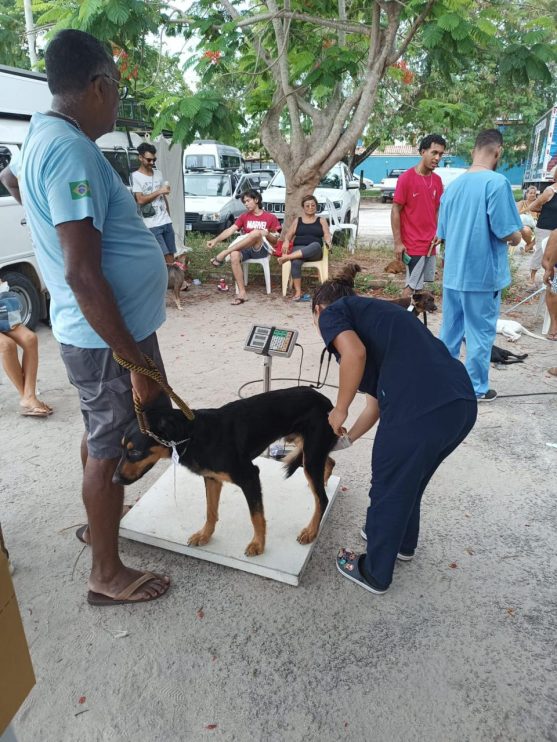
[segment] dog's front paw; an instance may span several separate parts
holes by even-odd
[[[245,555],[249,557],[259,555],[263,553],[264,549],[264,544],[254,540],[255,541],[250,542],[247,547],[245,551]]]
[[[301,544],[308,544],[314,541],[317,535],[317,530],[306,527],[307,528],[303,528],[299,535],[298,534],[297,541]]]
[[[207,544],[211,538],[211,534],[208,534],[202,530],[200,530],[190,536],[187,542],[187,546],[203,546]]]

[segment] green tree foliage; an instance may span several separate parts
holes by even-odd
[[[139,0],[42,0],[34,5],[36,24],[41,27],[48,26],[50,35],[63,28],[76,28],[90,33],[100,40],[109,44],[117,61],[122,77],[128,84],[134,99],[146,107],[152,119],[155,136],[163,130],[172,132],[174,139],[185,145],[198,136],[233,137],[242,121],[236,99],[228,99],[218,91],[202,89],[193,93],[184,82],[184,71],[178,55],[169,55],[163,51],[162,37],[165,32],[175,36],[176,26],[167,24],[172,11],[165,3]]]
[[[13,0],[0,0],[0,64],[27,69],[29,66],[29,59],[27,55],[27,45],[25,31],[24,15],[22,5],[18,4]]]
[[[447,134],[457,149],[467,146],[472,133],[482,126],[493,125],[501,119],[516,122],[508,131],[517,158],[522,156],[519,144],[528,138],[532,118],[542,112],[554,93],[554,7],[542,0],[536,14],[524,0],[429,0],[410,0],[404,3],[327,0],[248,2],[199,0],[190,10],[185,36],[200,39],[197,69],[204,86],[210,86],[222,76],[241,79],[246,115],[261,118],[262,142],[286,173],[287,200],[314,186],[330,166],[352,151],[365,129],[365,142],[372,146],[401,137],[413,139],[435,128]]]
[[[440,18],[436,27],[426,22],[422,35],[409,48],[405,57],[407,66],[412,72],[412,80],[404,83],[400,72],[391,69],[382,92],[381,104],[371,118],[365,133],[365,143],[373,146],[399,139],[415,142],[425,133],[436,130],[447,136],[454,153],[469,155],[476,131],[483,128],[505,124],[506,161],[513,163],[524,161],[533,122],[557,100],[556,49],[557,12],[553,3],[539,3],[532,14],[532,4],[518,0],[494,1],[483,9],[479,4],[475,11],[476,23],[487,36],[482,44],[476,44],[469,53],[467,39],[464,56],[459,46],[462,32],[459,28],[442,28],[453,25]],[[451,53],[447,57],[437,47],[438,42]]]
[[[162,0],[40,0],[34,7],[36,24],[54,30],[64,27],[81,28],[110,43],[136,99],[145,102],[151,112],[156,132],[167,128],[184,145],[198,135],[257,144],[259,140],[286,173],[288,208],[302,191],[311,190],[334,163],[351,153],[364,132],[365,142],[372,145],[399,137],[411,140],[434,128],[446,133],[457,148],[467,147],[474,130],[502,119],[517,122],[507,130],[518,157],[532,121],[547,108],[555,92],[555,33],[557,20],[554,0],[538,0],[535,9],[530,0],[275,0],[197,0],[185,14]],[[178,58],[162,54],[162,33],[183,37],[186,44],[197,47],[184,66]],[[194,93],[184,84],[184,70],[193,67],[200,81]],[[16,0],[0,0],[0,5],[13,18]],[[11,38],[18,37],[17,22]]]

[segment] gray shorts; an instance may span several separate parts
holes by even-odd
[[[257,259],[257,260],[266,258],[270,255],[265,248],[261,247],[257,248],[253,247],[249,247],[238,251],[242,262],[252,259]]]
[[[411,261],[406,267],[406,285],[413,290],[419,290],[423,288],[424,282],[431,282],[435,280],[436,258],[433,254],[432,256],[411,256]]]
[[[60,343],[61,356],[65,366],[70,383],[78,390],[81,410],[87,434],[88,455],[96,459],[112,459],[119,458],[121,451],[121,442],[125,429],[135,417],[131,389],[131,379],[129,371],[120,366],[112,357],[112,350],[108,348],[94,349],[85,349]],[[152,358],[163,375],[164,371],[156,334],[154,333],[137,344],[143,353]]]

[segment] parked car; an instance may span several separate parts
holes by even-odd
[[[327,218],[329,215],[325,201],[329,199],[333,204],[341,222],[358,224],[360,199],[359,178],[352,176],[347,166],[343,163],[337,163],[321,181],[313,194],[318,202],[317,214]],[[279,170],[263,194],[263,208],[276,215],[281,222],[284,218],[286,186],[284,174]]]
[[[365,177],[361,177],[360,180],[360,189],[363,190],[370,190],[374,188],[374,182],[372,179]]]
[[[467,168],[452,167],[446,166],[448,167],[440,167],[435,170],[435,173],[441,178],[443,185],[444,190],[451,183],[461,175],[467,172]]]
[[[184,180],[185,203],[186,207],[185,218],[185,227],[186,231],[208,232],[217,234],[231,225],[239,215],[245,211],[241,198],[242,194],[253,188],[257,189],[257,185],[251,178],[251,174],[238,174],[220,171],[194,171],[185,173]]]
[[[383,203],[393,199],[398,177],[405,172],[405,169],[392,169],[388,174],[386,178],[382,179],[379,185],[381,192],[381,198]]]
[[[271,161],[249,160],[244,160],[244,170],[247,172],[257,172],[265,170],[271,171],[273,175],[278,171],[278,166],[275,162]]]
[[[254,170],[249,172],[248,176],[251,181],[256,189],[262,192],[264,190],[269,186],[270,182],[275,175],[276,171],[268,169],[262,169],[260,170]]]

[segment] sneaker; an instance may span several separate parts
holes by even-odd
[[[404,561],[411,561],[414,556],[414,552],[409,553],[397,552],[397,559]],[[360,534],[363,539],[367,542],[367,537],[364,526],[360,530]]]
[[[496,399],[498,395],[497,396],[497,392],[493,389],[489,389],[485,394],[479,395],[477,397],[477,401],[480,402],[490,402]]]

